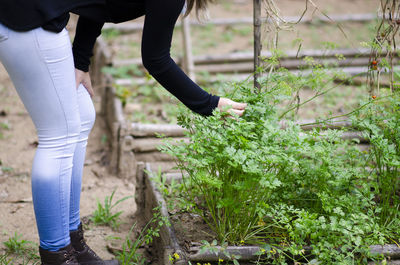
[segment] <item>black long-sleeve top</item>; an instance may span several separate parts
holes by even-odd
[[[84,71],[88,71],[92,51],[96,38],[100,35],[102,27],[105,21],[101,21],[101,19],[119,22],[145,15],[145,19],[143,31],[141,48],[143,65],[158,82],[190,109],[195,112],[204,115],[211,115],[213,110],[218,106],[219,97],[209,94],[192,81],[177,65],[170,56],[170,51],[173,32],[176,21],[180,14],[184,4],[185,0],[131,0],[130,4],[137,5],[133,7],[134,13],[119,13],[118,10],[122,11],[121,7],[114,6],[115,10],[107,10],[109,14],[102,18],[93,16],[91,18],[81,15],[78,22],[75,39],[74,38],[73,49],[75,61],[75,67]],[[107,5],[112,6],[112,0]],[[98,11],[98,15],[102,12]]]
[[[38,27],[42,27],[50,31],[59,32],[64,28],[68,21],[69,17],[69,12],[75,9],[77,10],[81,7],[97,5],[104,5],[106,0],[0,0],[0,22],[10,28],[17,31],[27,31]]]

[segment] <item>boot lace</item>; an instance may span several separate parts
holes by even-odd
[[[65,263],[65,264],[78,263],[75,255],[75,250],[71,250],[70,252],[64,253]]]

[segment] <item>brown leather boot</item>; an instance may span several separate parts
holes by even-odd
[[[84,235],[82,227],[82,224],[80,224],[77,231],[71,231],[70,233],[71,243],[72,245],[75,250],[75,256],[77,259],[79,263],[79,265],[119,265],[119,264],[118,260],[103,260],[99,257],[97,255],[86,243],[84,239]]]
[[[51,251],[45,250],[39,247],[39,252],[41,259],[42,265],[79,265],[75,255],[75,252],[71,244],[57,251]]]

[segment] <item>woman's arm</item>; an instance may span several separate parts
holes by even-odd
[[[88,72],[90,63],[90,59],[93,55],[93,48],[95,44],[97,37],[101,34],[101,30],[105,22],[98,22],[87,18],[82,16],[80,16],[77,24],[75,37],[73,44],[73,54],[74,58],[75,68],[80,70],[84,72]]]
[[[89,73],[90,58],[93,56],[93,50],[97,37],[101,34],[101,30],[105,22],[97,22],[93,20],[80,16],[77,24],[75,36],[72,49],[73,53],[75,68],[76,85],[77,87],[81,84],[86,88],[91,97],[94,94]]]
[[[170,55],[170,51],[172,36],[176,21],[181,11],[184,4],[184,0],[146,0],[146,14],[142,42],[142,54],[143,64],[154,78],[171,93],[192,110],[203,115],[211,115],[213,110],[217,107],[222,108],[226,106],[231,106],[232,112],[240,115],[242,114],[247,104],[237,103],[230,100],[209,94],[192,81],[176,64],[172,59]],[[90,89],[86,87],[92,95],[89,75],[87,72],[89,68],[90,58],[93,54],[93,49],[96,39],[101,33],[103,22],[99,22],[80,16],[73,45],[73,49],[75,64],[77,75],[77,85],[81,83],[90,85]]]
[[[170,55],[170,51],[172,36],[176,21],[181,12],[185,1],[183,0],[146,0],[146,13],[142,41],[142,54],[143,64],[152,76],[164,87],[184,104],[193,111],[203,115],[211,115],[213,110],[218,106],[219,97],[209,94],[192,81],[176,64],[172,59]]]

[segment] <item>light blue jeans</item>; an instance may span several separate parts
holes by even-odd
[[[45,250],[55,251],[70,244],[69,231],[77,230],[80,223],[80,215],[79,210],[82,175],[88,136],[94,123],[95,117],[95,110],[89,94],[82,85],[76,89],[73,57],[70,40],[66,29],[59,33],[48,32],[40,28],[24,32],[15,32],[0,23],[0,60],[6,69],[36,128],[39,142],[34,159],[31,175],[33,202],[40,242],[40,246]]]

